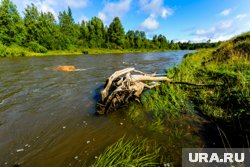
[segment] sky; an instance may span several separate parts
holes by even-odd
[[[51,11],[57,18],[59,11],[67,10],[68,5],[71,8],[75,22],[80,22],[83,20],[89,20],[93,17],[96,16],[103,20],[105,25],[109,25],[112,21],[114,17],[119,16],[126,31],[131,30],[142,30],[146,32],[148,38],[152,38],[155,34],[161,34],[166,36],[168,40],[181,41],[204,42],[209,40],[213,41],[224,41],[234,36],[250,30],[250,0],[22,0],[11,0],[16,4],[18,9],[22,14],[27,4],[34,3],[40,11],[46,12]]]

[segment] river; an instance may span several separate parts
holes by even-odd
[[[103,85],[107,77],[117,70],[129,67],[134,67],[139,70],[150,73],[164,73],[165,69],[173,67],[176,64],[180,63],[184,55],[190,51],[178,51],[174,52],[150,53],[118,54],[94,55],[59,56],[37,57],[7,58],[0,59],[0,148],[0,166],[11,166],[18,164],[21,166],[34,166],[38,167],[51,166],[84,166],[88,161],[92,161],[94,157],[99,155],[107,146],[113,143],[125,134],[130,135],[136,135],[140,133],[140,129],[136,128],[120,115],[119,112],[114,112],[106,116],[95,116],[95,107],[96,97],[99,88]],[[73,65],[82,70],[74,72],[53,71],[52,69],[59,65]]]

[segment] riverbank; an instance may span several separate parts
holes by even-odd
[[[152,134],[165,135],[165,144],[156,139],[155,142],[161,144],[160,150],[164,152],[158,153],[154,155],[160,157],[157,162],[160,165],[179,166],[181,158],[181,148],[190,146],[186,139],[193,133],[202,137],[206,145],[201,147],[249,147],[250,125],[249,116],[250,118],[250,75],[249,71],[250,67],[250,31],[232,39],[224,43],[219,47],[215,49],[205,49],[198,52],[186,55],[182,63],[174,68],[167,71],[167,76],[173,79],[176,84],[166,83],[155,89],[147,92],[141,97],[141,104],[133,103],[123,112],[127,119],[131,119],[132,123]],[[119,163],[114,156],[113,161],[109,161],[110,153],[120,154],[121,152],[115,145],[119,144],[119,148],[123,147],[122,143],[118,142],[106,150],[101,156],[101,161],[106,159],[109,166],[115,165]],[[202,124],[204,130],[194,129],[195,119],[188,123],[187,120],[181,119],[186,115],[200,115],[203,119]],[[181,82],[200,84],[202,86],[198,86],[183,84],[177,84]],[[156,158],[152,161],[146,161],[146,163],[156,163]],[[213,127],[212,133],[205,127]],[[127,148],[129,155],[129,150],[133,150],[133,148]],[[152,145],[146,145],[150,148]],[[133,161],[129,161],[128,164]]]
[[[33,52],[27,48],[22,47],[18,46],[12,46],[8,47],[0,44],[0,57],[21,57],[30,56],[28,57],[37,56],[50,56],[69,55],[76,55],[89,54],[93,55],[102,54],[116,54],[135,53],[154,52],[165,52],[172,51],[174,50],[158,49],[110,49],[98,48],[94,49],[90,48],[86,49],[78,49],[78,48],[67,50],[49,50],[44,53],[37,53]]]

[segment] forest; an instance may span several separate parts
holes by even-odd
[[[42,12],[33,4],[27,5],[23,12],[23,17],[21,17],[16,5],[10,0],[2,0],[0,3],[0,55],[4,57],[14,53],[11,52],[17,47],[27,48],[29,51],[37,53],[45,53],[49,50],[67,50],[82,49],[82,53],[86,53],[85,48],[92,48],[99,49],[97,48],[110,49],[137,49],[166,50],[193,49],[212,47],[217,46],[217,43],[212,43],[208,42],[206,43],[194,44],[190,42],[182,43],[175,43],[173,40],[169,41],[163,34],[154,35],[152,39],[148,39],[144,31],[134,30],[125,31],[119,17],[115,17],[109,26],[105,25],[101,19],[97,17],[93,17],[88,21],[83,21],[80,23],[76,23],[73,18],[71,8],[68,7],[67,11],[59,12],[58,19],[50,12]],[[26,53],[18,53],[23,57]],[[5,51],[11,48],[10,51]]]

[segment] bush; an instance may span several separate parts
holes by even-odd
[[[6,57],[6,53],[7,47],[0,43],[0,57]]]
[[[8,47],[2,44],[0,44],[0,57],[9,57],[22,56],[26,56],[26,53],[24,49],[19,46],[12,46]]]
[[[48,50],[44,47],[36,42],[32,41],[34,42],[29,42],[28,47],[31,51],[38,53],[47,53]]]

